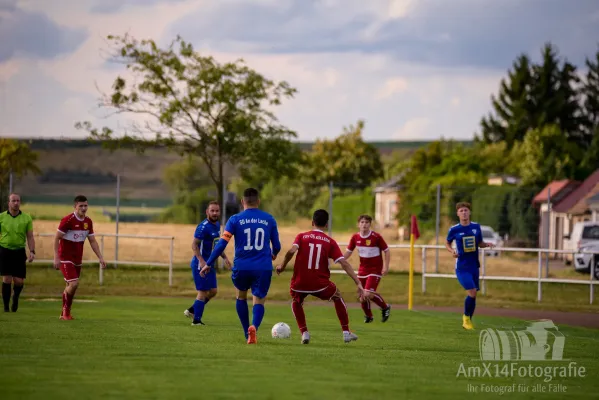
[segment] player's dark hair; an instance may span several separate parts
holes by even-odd
[[[83,195],[78,195],[74,198],[74,202],[75,204],[81,202],[86,202],[89,200]]]
[[[215,205],[220,207],[220,203],[219,205],[218,201],[213,201],[215,200],[211,201],[210,201],[207,206],[207,210],[211,205]]]
[[[315,226],[318,227],[324,227],[328,224],[329,218],[329,214],[326,210],[322,209],[319,209],[314,212],[312,220],[313,220]]]
[[[254,206],[258,204],[259,197],[259,193],[257,189],[253,188],[246,188],[243,194],[243,197],[244,201],[247,205]]]
[[[471,204],[467,202],[458,202],[456,205],[456,211],[457,211],[461,208],[468,208],[471,212]]]
[[[364,214],[359,216],[357,221],[359,222],[364,219],[365,220],[371,223],[372,223],[373,218],[369,215]]]

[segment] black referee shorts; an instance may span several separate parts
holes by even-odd
[[[0,246],[0,276],[11,276],[23,279],[27,278],[26,277],[26,266],[27,256],[25,248],[14,250],[8,249]]]

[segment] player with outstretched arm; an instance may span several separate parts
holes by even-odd
[[[467,293],[464,306],[463,323],[462,325],[464,329],[470,330],[474,329],[472,319],[476,305],[476,296],[479,289],[479,270],[480,266],[478,248],[494,248],[493,244],[484,242],[483,239],[480,224],[470,221],[471,209],[471,205],[466,202],[460,202],[456,204],[456,211],[460,222],[449,229],[447,236],[445,247],[456,258],[455,269],[457,280]],[[456,249],[452,249],[452,242],[456,242]]]
[[[257,344],[257,331],[263,319],[265,311],[264,306],[271,282],[273,269],[272,263],[281,249],[277,224],[273,216],[259,209],[260,200],[258,191],[253,188],[249,188],[244,191],[242,202],[244,211],[231,217],[228,221],[222,236],[209,257],[205,262],[200,261],[201,270],[200,275],[204,276],[209,273],[215,260],[222,254],[231,238],[235,237],[235,254],[232,272],[232,280],[237,293],[236,309],[248,344]],[[252,326],[249,322],[249,312],[247,302],[247,291],[252,289],[253,301],[253,315]]]
[[[336,285],[330,279],[329,258],[340,264],[357,285],[359,298],[363,298],[364,290],[360,281],[350,265],[345,259],[336,241],[324,233],[328,225],[329,215],[327,211],[321,209],[314,212],[312,220],[313,230],[301,233],[297,235],[290,250],[285,255],[283,262],[276,269],[277,274],[281,274],[296,253],[297,254],[290,286],[290,292],[292,299],[292,310],[302,335],[301,344],[308,344],[310,340],[310,334],[307,327],[306,318],[303,306],[304,299],[309,295],[325,300],[333,302],[341,327],[345,344],[357,340],[358,336],[351,332],[349,328],[349,318],[346,305]]]

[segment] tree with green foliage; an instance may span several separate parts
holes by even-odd
[[[362,133],[364,128],[364,121],[359,120],[357,124],[344,128],[342,134],[333,140],[318,140],[314,145],[308,159],[307,172],[312,182],[323,185],[332,182],[342,185],[351,184],[356,188],[369,186],[374,182],[383,177],[384,173],[379,151],[373,146],[363,141]]]
[[[542,48],[542,62],[534,65],[526,55],[522,55],[514,62],[512,71],[508,71],[508,77],[501,80],[499,94],[491,97],[494,114],[490,114],[481,120],[481,136],[476,139],[488,144],[506,141],[508,151],[517,143],[523,141],[529,131],[548,125],[555,124],[568,139],[580,145],[585,143],[587,139],[581,134],[580,97],[576,87],[580,81],[578,77],[576,67],[566,60],[560,60],[556,47],[549,43]]]
[[[11,172],[14,178],[21,178],[29,173],[40,174],[41,171],[37,165],[38,156],[25,142],[12,139],[8,139],[0,138],[0,211],[4,211],[7,206],[9,192],[10,178]]]
[[[114,60],[127,66],[130,78],[117,77],[114,81],[111,93],[102,95],[100,106],[118,115],[142,117],[145,123],[132,122],[123,132],[115,132],[108,127],[94,128],[90,122],[78,122],[75,127],[89,131],[91,139],[101,141],[111,149],[134,146],[139,152],[154,146],[166,146],[182,155],[192,154],[200,158],[221,200],[225,184],[224,167],[228,164],[236,167],[243,176],[254,167],[273,176],[293,174],[300,156],[300,149],[291,141],[297,134],[279,123],[272,110],[286,99],[292,98],[297,91],[286,82],[274,82],[250,68],[241,60],[221,64],[213,58],[196,52],[191,44],[178,37],[166,48],[161,48],[152,40],[139,40],[126,36],[107,36],[115,49]]]
[[[542,186],[551,181],[567,178],[584,178],[578,174],[580,163],[584,155],[583,150],[576,143],[569,141],[557,125],[548,125],[538,129],[534,129],[529,131],[521,147],[523,157],[520,166],[520,174],[523,185],[535,185]]]
[[[534,83],[529,56],[520,55],[514,63],[512,69],[508,71],[508,77],[501,80],[498,96],[491,95],[492,106],[496,115],[490,114],[482,118],[481,122],[482,132],[482,140],[486,143],[506,142],[508,149],[512,147],[516,141],[522,141],[531,124],[530,117],[533,106],[530,96],[530,90]]]
[[[585,64],[587,68],[587,72],[583,81],[581,91],[583,99],[583,131],[586,139],[584,157],[581,163],[581,167],[587,175],[599,168],[599,52],[598,50],[592,59],[587,57]]]

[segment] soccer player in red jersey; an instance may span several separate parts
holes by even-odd
[[[348,260],[357,247],[360,260],[360,264],[358,272],[358,276],[364,288],[366,293],[362,302],[362,308],[365,314],[364,323],[370,323],[374,320],[370,304],[371,300],[381,308],[382,314],[382,322],[386,322],[390,315],[391,306],[387,304],[380,294],[376,292],[382,276],[386,275],[389,270],[390,260],[390,252],[387,244],[380,234],[371,230],[372,217],[368,215],[360,215],[358,219],[359,232],[352,236],[344,256]]]
[[[61,270],[66,283],[66,287],[62,295],[63,301],[62,312],[60,318],[62,320],[72,320],[71,311],[72,302],[76,291],[78,287],[83,255],[84,243],[87,237],[94,252],[97,256],[100,262],[101,268],[106,268],[106,264],[101,253],[99,246],[95,238],[94,233],[92,220],[85,215],[88,209],[88,202],[86,197],[82,195],[77,195],[74,200],[74,212],[68,215],[61,220],[54,241],[54,268]]]
[[[340,292],[334,283],[330,281],[329,259],[333,259],[335,263],[339,263],[349,276],[353,279],[357,286],[360,299],[364,294],[364,290],[357,276],[350,265],[345,259],[336,241],[324,233],[328,225],[329,213],[322,209],[314,212],[312,224],[315,229],[297,235],[291,249],[287,252],[282,263],[276,269],[278,276],[282,273],[297,251],[296,262],[295,260],[293,275],[291,279],[290,292],[292,299],[292,309],[302,336],[301,344],[308,344],[310,340],[310,334],[307,327],[303,304],[305,298],[309,295],[314,296],[323,300],[333,301],[342,328],[344,342],[348,343],[359,338],[349,330],[349,319],[346,306]]]

